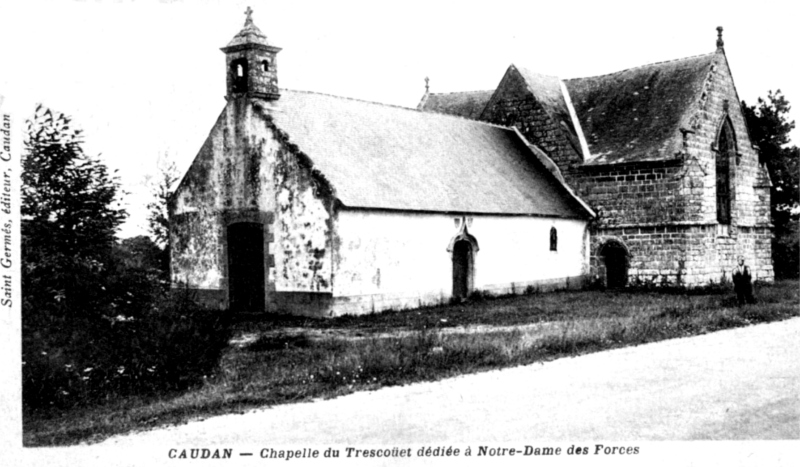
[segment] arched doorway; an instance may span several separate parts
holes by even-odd
[[[473,259],[473,253],[471,243],[465,240],[457,240],[453,246],[452,253],[452,266],[453,280],[452,295],[456,298],[466,298],[469,294],[472,285]]]
[[[229,225],[227,229],[228,277],[229,300],[231,312],[263,312],[265,308],[264,236],[262,224],[249,222],[242,222]]]
[[[599,252],[599,256],[605,267],[605,283],[607,288],[620,288],[627,285],[628,277],[628,251],[622,243],[614,240],[609,240],[603,244]]]

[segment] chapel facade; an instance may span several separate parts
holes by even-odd
[[[236,312],[279,312],[321,316],[364,313],[437,304],[466,297],[474,291],[505,293],[583,287],[590,270],[590,224],[596,213],[571,189],[550,157],[515,127],[473,119],[278,87],[278,49],[253,23],[250,10],[243,29],[222,50],[226,58],[226,105],[170,201],[171,276],[175,287],[190,288],[204,303]]]

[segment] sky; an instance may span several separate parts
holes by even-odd
[[[156,174],[158,157],[173,159],[182,175],[192,161],[225,104],[225,56],[220,50],[243,26],[247,5],[253,9],[253,20],[273,44],[284,49],[278,54],[279,85],[283,88],[318,92],[415,108],[424,92],[424,78],[429,76],[431,92],[495,89],[510,63],[537,72],[567,78],[593,76],[657,62],[714,52],[717,26],[724,26],[725,49],[740,98],[751,104],[770,90],[781,89],[790,102],[800,102],[800,68],[796,60],[798,8],[787,1],[717,2],[672,0],[659,2],[601,1],[417,1],[375,2],[339,0],[333,2],[260,0],[214,2],[190,1],[4,1],[0,3],[0,92],[19,124],[31,115],[37,102],[68,115],[85,131],[85,151],[100,158],[119,175],[129,216],[119,235],[125,237],[146,234],[146,204],[150,201],[146,178]],[[800,132],[794,130],[793,143],[800,143]]]

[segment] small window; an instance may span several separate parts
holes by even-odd
[[[238,59],[231,64],[231,76],[232,92],[237,93],[244,93],[248,91],[248,65],[246,59]]]
[[[551,227],[550,232],[550,251],[557,251],[557,246],[558,240],[557,231],[555,227]]]
[[[269,61],[265,60],[264,59],[261,63],[262,67],[262,71],[265,72],[269,71],[270,66]]]

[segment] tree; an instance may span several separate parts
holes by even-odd
[[[752,140],[760,148],[760,161],[766,164],[773,186],[771,194],[771,212],[775,236],[773,242],[773,263],[777,277],[797,277],[800,272],[800,240],[798,233],[798,221],[800,217],[800,148],[791,144],[790,133],[795,127],[795,122],[788,119],[790,104],[781,91],[769,92],[766,100],[759,98],[756,105],[750,107],[743,101],[742,106]]]
[[[97,158],[87,156],[82,150],[82,130],[72,128],[70,117],[38,105],[34,115],[27,123],[24,145],[21,196],[23,283],[26,299],[73,309],[88,304],[102,289],[102,285],[97,282],[107,264],[117,229],[127,216],[118,203],[119,182]]]
[[[169,231],[170,225],[168,211],[168,205],[173,192],[173,186],[179,179],[177,168],[173,160],[172,161],[167,154],[159,157],[156,165],[157,173],[155,177],[148,180],[153,200],[147,204],[148,214],[148,230],[155,243],[162,251],[160,261],[162,271],[168,276],[169,270],[170,251],[169,242]]]
[[[161,388],[177,389],[199,381],[213,369],[231,337],[228,316],[213,310],[204,310],[192,303],[189,295],[170,294],[154,263],[161,250],[146,236],[115,242],[116,231],[127,215],[118,202],[119,182],[97,158],[90,157],[83,153],[81,131],[72,128],[69,117],[38,105],[34,115],[28,122],[23,157],[22,190],[22,277],[23,291],[22,318],[22,393],[25,406],[45,409],[108,401],[114,394],[148,393]]]

